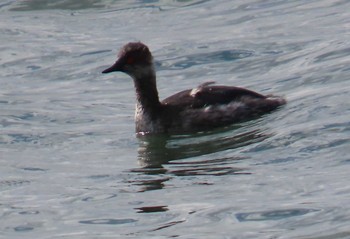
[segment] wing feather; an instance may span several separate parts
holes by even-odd
[[[254,99],[266,99],[267,97],[253,91],[238,87],[228,86],[211,86],[212,82],[208,82],[203,84],[202,84],[196,88],[182,91],[167,98],[162,101],[163,104],[168,105],[183,107],[195,108],[199,108],[213,105],[226,104],[240,100],[248,97]]]

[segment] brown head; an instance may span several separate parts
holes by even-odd
[[[151,67],[153,70],[153,58],[151,53],[146,45],[140,42],[130,42],[122,47],[118,55],[118,58],[114,65],[104,70],[102,73],[109,73],[115,71],[120,71],[126,73],[134,78],[138,76],[143,70],[148,71]]]

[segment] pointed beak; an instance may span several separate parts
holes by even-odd
[[[101,72],[104,73],[108,73],[116,71],[122,71],[122,65],[120,61],[118,59],[115,63],[115,64]]]

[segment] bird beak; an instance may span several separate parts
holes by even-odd
[[[108,73],[116,71],[122,71],[122,66],[123,64],[119,61],[121,60],[117,60],[115,63],[115,64],[101,72],[104,73]]]

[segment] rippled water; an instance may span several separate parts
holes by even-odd
[[[0,3],[0,85],[0,163],[0,238],[313,238],[350,238],[349,138],[350,120],[349,92],[350,64],[350,1],[259,1],[201,0],[117,1],[81,0],[44,1],[40,0],[22,1],[7,0]],[[221,84],[242,86],[266,94],[272,93],[285,96],[289,103],[279,110],[258,119],[223,129],[192,135],[135,137],[133,117],[135,102],[132,81],[124,74],[103,75],[99,72],[114,62],[118,50],[125,42],[141,40],[150,47],[156,60],[158,75],[158,87],[162,98],[181,90],[193,87],[206,81],[215,81]]]

